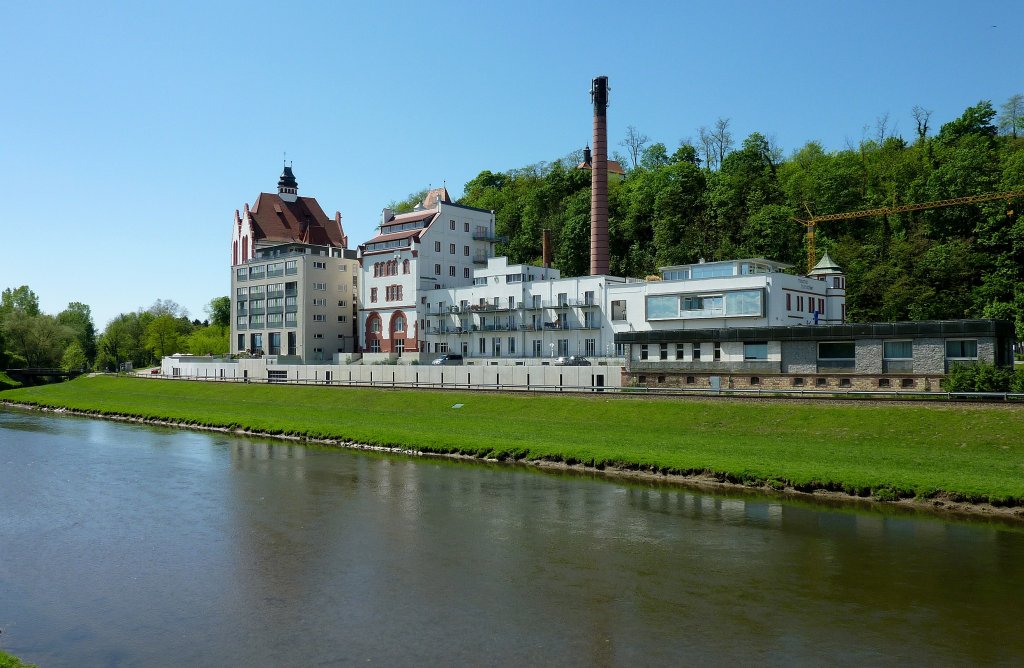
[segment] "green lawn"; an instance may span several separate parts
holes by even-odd
[[[800,489],[827,488],[864,496],[873,491],[923,497],[945,493],[957,499],[1006,505],[1024,505],[1024,408],[984,407],[912,402],[881,405],[662,399],[591,396],[530,395],[169,381],[120,377],[83,377],[70,382],[3,391],[0,399],[48,406],[179,421],[198,425],[236,427],[270,433],[348,440],[372,445],[403,446],[428,451],[638,467],[676,473],[708,472],[734,481],[792,485]]]

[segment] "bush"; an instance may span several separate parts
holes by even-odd
[[[1004,392],[1011,391],[1011,386],[1016,382],[1024,382],[1016,380],[1019,376],[1009,369],[998,368],[993,365],[984,363],[969,365],[955,364],[941,383],[942,390],[949,392]]]

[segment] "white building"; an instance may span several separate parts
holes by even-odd
[[[297,196],[297,183],[290,167],[286,166],[279,181],[277,194],[261,193],[251,208],[246,204],[242,213],[236,211],[232,234],[232,264],[231,285],[232,309],[230,345],[232,353],[269,354],[306,362],[326,361],[355,350],[356,287],[358,280],[358,262],[355,251],[348,250],[339,212],[330,220],[314,198]]]
[[[607,286],[627,280],[605,276],[560,277],[559,270],[522,264],[509,265],[506,257],[490,258],[486,266],[473,272],[473,284],[469,286],[429,290],[424,293],[427,308],[423,322],[425,352],[433,354],[456,352],[470,358],[548,358],[567,355],[610,356],[614,353],[612,331],[603,305]]]
[[[369,361],[378,355],[383,359],[421,352],[425,338],[420,330],[426,314],[426,291],[472,285],[474,267],[486,265],[493,252],[493,245],[497,240],[493,212],[452,203],[445,188],[429,191],[423,202],[411,212],[396,215],[389,209],[383,209],[379,234],[358,247],[361,266],[360,306],[359,313],[362,335],[361,348]]]

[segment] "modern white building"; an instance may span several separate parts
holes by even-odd
[[[383,210],[378,235],[358,247],[361,269],[360,303],[359,314],[362,334],[361,349],[368,360],[390,359],[423,350],[424,336],[421,330],[427,311],[426,291],[473,285],[473,269],[487,264],[496,242],[494,212],[452,203],[445,188],[430,190],[423,201],[411,212],[396,214],[387,208]]]
[[[461,353],[465,358],[532,358],[536,360],[568,355],[611,357],[614,353],[612,330],[604,308],[608,286],[628,280],[610,276],[588,276],[563,278],[556,269],[520,264],[509,265],[506,257],[489,258],[486,266],[473,271],[473,285],[424,291],[427,308],[422,325],[425,343],[424,352],[433,355],[449,352]]]
[[[303,362],[329,361],[356,350],[355,327],[357,307],[358,262],[355,251],[348,249],[339,213],[332,219],[327,217],[315,198],[297,196],[298,186],[290,166],[286,166],[279,181],[277,194],[261,193],[252,207],[246,204],[241,214],[236,210],[232,234],[232,262],[231,285],[232,308],[230,350],[234,354],[272,355]]]

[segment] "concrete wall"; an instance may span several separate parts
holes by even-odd
[[[512,389],[508,386],[537,389],[563,387],[567,388],[590,387],[597,384],[609,387],[620,387],[621,366],[562,367],[530,365],[515,366],[510,364],[449,366],[415,365],[325,365],[276,364],[273,359],[264,358],[222,362],[169,358],[164,358],[161,369],[163,376],[179,378],[240,381],[246,378],[255,382],[265,382],[269,377],[268,371],[284,371],[288,382],[331,382],[336,384],[415,385],[450,388],[476,386],[491,386]]]
[[[782,341],[782,372],[795,374],[804,373],[817,373],[817,343],[813,341]]]

